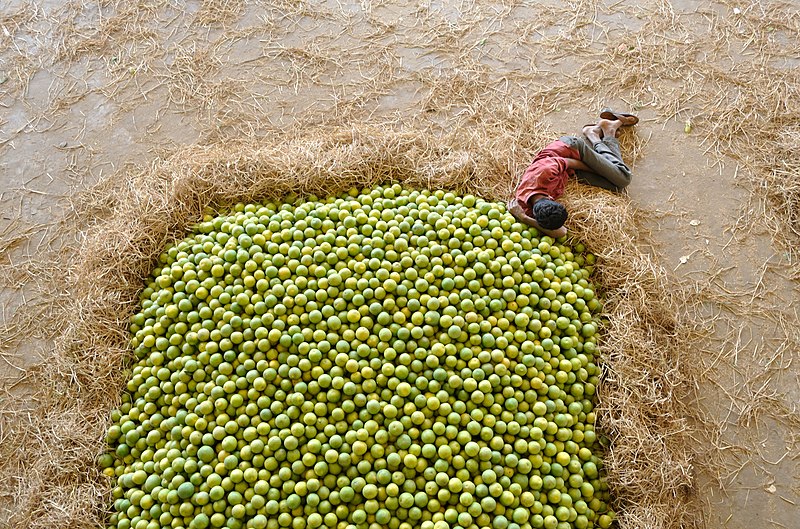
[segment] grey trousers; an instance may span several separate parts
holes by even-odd
[[[578,180],[587,184],[613,191],[621,191],[630,184],[632,176],[630,170],[622,160],[619,142],[616,138],[604,138],[593,147],[585,138],[574,136],[564,136],[559,139],[579,152],[581,159],[592,171],[575,170]]]

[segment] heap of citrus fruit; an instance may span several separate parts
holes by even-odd
[[[516,222],[503,205],[445,192],[412,191],[393,185],[331,198],[280,204],[239,204],[227,215],[205,217],[188,238],[164,252],[130,327],[136,360],[120,408],[113,412],[103,467],[115,480],[110,526],[117,529],[202,528],[499,529],[608,527],[612,523],[607,487],[600,474],[592,401],[600,372],[595,362],[598,303],[588,279],[595,258],[580,245],[570,248]]]

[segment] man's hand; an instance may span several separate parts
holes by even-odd
[[[584,163],[580,160],[575,159],[571,158],[564,158],[566,162],[568,169],[573,170],[590,171],[591,173],[591,168]]]
[[[507,203],[507,208],[512,215],[519,221],[522,223],[533,227],[544,234],[554,238],[555,239],[567,235],[567,229],[564,225],[555,230],[549,230],[541,227],[535,219],[527,215],[521,207],[516,199],[512,199]]]
[[[555,239],[566,236],[568,232],[566,226],[562,226],[555,230],[547,230],[537,225],[537,229],[547,235]]]
[[[516,198],[512,198],[507,204],[507,209],[515,218],[520,219],[520,214],[524,215],[524,213],[518,202]]]
[[[538,225],[534,219],[527,214],[519,204],[516,198],[513,198],[508,202],[507,207],[510,213],[520,222],[524,224],[538,228]]]

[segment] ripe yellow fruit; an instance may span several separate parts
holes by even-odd
[[[162,527],[380,527],[524,526],[555,527],[574,519],[576,526],[608,526],[613,518],[595,435],[592,397],[601,371],[595,361],[597,320],[601,305],[588,278],[595,258],[579,245],[571,247],[516,222],[501,204],[452,193],[408,190],[393,184],[322,200],[314,198],[283,204],[239,204],[226,214],[206,216],[189,237],[166,250],[142,294],[141,309],[131,320],[131,345],[137,360],[107,435],[110,449],[98,462],[116,482],[111,525],[118,529]]]

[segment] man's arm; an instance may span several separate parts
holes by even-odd
[[[575,159],[571,158],[563,158],[566,162],[568,169],[586,171],[593,172],[592,169],[580,160]]]
[[[542,228],[535,219],[527,215],[527,213],[522,209],[517,200],[512,198],[507,205],[508,210],[516,219],[522,223],[533,227],[546,235],[555,238],[563,237],[567,234],[567,230],[565,226],[562,226],[556,230],[550,230]]]

